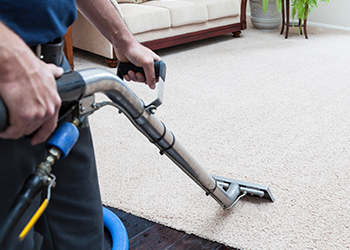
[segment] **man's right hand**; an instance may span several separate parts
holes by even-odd
[[[47,64],[38,59],[26,44],[20,38],[0,22],[0,94],[9,112],[9,125],[4,131],[0,133],[0,138],[7,139],[17,139],[25,135],[29,135],[36,132],[31,140],[32,145],[44,142],[56,128],[59,109],[61,104],[61,100],[57,92],[57,88],[55,79],[63,74],[63,69],[51,64]]]

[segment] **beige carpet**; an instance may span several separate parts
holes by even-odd
[[[345,249],[350,248],[350,90],[350,32],[309,26],[309,39],[299,36],[297,28],[291,30],[287,40],[276,31],[266,32],[256,30],[249,26],[242,34],[241,38],[233,38],[229,35],[163,50],[157,52],[167,64],[168,71],[163,104],[156,114],[209,173],[269,186],[276,201],[271,203],[258,198],[245,197],[229,210],[224,210],[165,156],[160,155],[157,148],[132,126],[124,115],[119,115],[115,108],[105,108],[91,117],[103,203],[177,229],[242,249]],[[105,66],[103,58],[75,50],[76,69]],[[155,97],[157,93],[137,83],[129,83],[137,94],[147,102]],[[99,100],[104,98],[98,95]]]

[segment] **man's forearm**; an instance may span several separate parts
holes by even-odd
[[[20,37],[4,24],[0,20],[0,82],[1,83],[5,81],[4,77],[10,77],[7,73],[11,71],[19,65],[16,65],[22,62],[18,59],[22,53],[23,54],[30,53],[28,47]]]
[[[109,0],[76,0],[77,6],[79,10],[107,39],[111,42],[115,49],[121,48],[126,49],[130,46],[132,42],[136,42],[129,30],[120,16],[118,12]]]
[[[132,71],[127,75],[127,80],[146,82],[153,90],[155,87],[156,79],[154,71],[154,60],[159,60],[159,56],[149,49],[141,45],[133,36],[120,16],[118,12],[109,0],[76,0],[77,6],[84,16],[110,41],[114,48],[118,59],[123,62],[130,62],[137,66],[142,67],[145,72],[145,76],[139,72],[136,74]]]

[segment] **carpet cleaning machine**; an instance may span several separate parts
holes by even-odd
[[[48,189],[48,198],[38,210],[36,217],[40,217],[48,203],[50,190],[56,180],[51,172],[52,166],[58,159],[66,157],[79,137],[78,126],[84,126],[87,117],[99,109],[107,105],[111,105],[119,109],[119,112],[127,116],[131,123],[154,144],[159,148],[161,155],[166,155],[183,171],[205,191],[206,195],[209,195],[217,201],[223,209],[231,208],[239,199],[248,194],[266,199],[273,202],[274,199],[268,187],[266,186],[209,174],[190,154],[175,137],[173,133],[166,128],[165,124],[158,119],[155,114],[156,110],[163,102],[163,93],[166,70],[166,64],[162,61],[155,61],[155,67],[156,75],[159,76],[157,99],[146,105],[122,80],[129,70],[144,73],[142,68],[138,68],[129,63],[119,63],[116,75],[107,70],[97,68],[67,72],[57,80],[57,88],[63,103],[72,103],[70,111],[74,118],[71,123],[65,123],[59,127],[47,144],[48,151],[47,158],[37,166],[35,173],[28,179],[22,191],[13,205],[5,223],[0,227],[0,242],[6,238],[34,197],[44,188]],[[0,99],[0,131],[4,130],[8,123],[8,117],[6,108]],[[94,93],[103,93],[111,100],[99,103],[95,102]],[[29,229],[35,224],[36,220],[28,224]]]

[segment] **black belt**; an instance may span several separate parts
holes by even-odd
[[[65,38],[61,37],[56,39],[45,44],[38,44],[40,45],[30,47],[32,51],[36,54],[36,56],[42,60],[47,63],[52,63],[58,66],[61,65],[63,58],[64,39]]]

